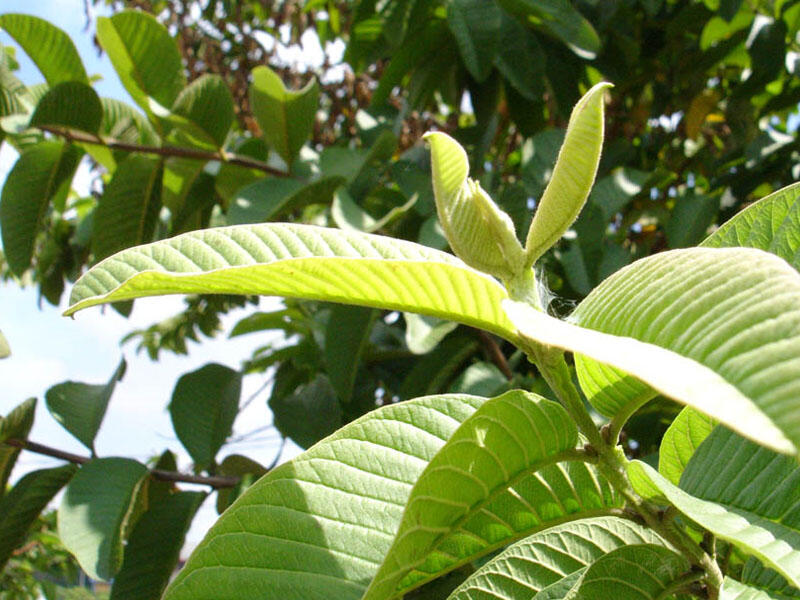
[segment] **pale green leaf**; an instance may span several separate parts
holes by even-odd
[[[775,600],[775,597],[760,589],[739,582],[729,577],[725,577],[723,584],[719,591],[719,600]]]
[[[0,224],[5,258],[11,271],[19,276],[29,268],[33,254],[35,241],[51,201],[58,203],[65,198],[81,156],[80,150],[74,146],[54,141],[47,141],[25,148],[5,180],[0,198]]]
[[[754,555],[787,578],[796,587],[800,581],[800,531],[795,523],[794,527],[773,521],[754,512],[722,503],[708,501],[692,496],[672,484],[646,463],[635,461],[628,464],[628,474],[635,490],[644,497],[657,500],[662,496],[687,517],[718,537],[735,545],[745,552]]]
[[[727,222],[700,244],[709,247],[721,247],[740,246],[757,248],[774,253],[784,259],[800,271],[800,183],[795,183],[771,194],[749,206]]]
[[[79,55],[72,41],[66,33],[46,20],[31,15],[21,14],[0,14],[0,27],[4,30],[22,47],[37,67],[51,87],[65,81],[76,81],[88,84],[87,75]]]
[[[455,38],[463,61],[468,71],[477,82],[482,82],[489,76],[498,46],[502,12],[494,0],[449,0],[447,4],[447,21],[451,32]]]
[[[0,417],[0,498],[5,494],[7,483],[21,449],[1,443],[8,439],[26,439],[33,425],[37,400],[33,398],[29,398],[13,409],[4,417]]]
[[[211,363],[180,377],[172,394],[169,410],[174,430],[183,445],[192,457],[196,471],[204,470],[213,465],[217,453],[225,441],[231,434],[233,423],[238,412],[242,381],[241,373],[223,365]]]
[[[76,283],[72,293],[70,313],[84,307],[107,302],[168,293],[228,293],[274,295],[332,301],[403,311],[412,311],[461,322],[496,333],[511,340],[515,339],[515,330],[502,311],[500,303],[507,295],[503,287],[490,278],[471,269],[451,255],[408,242],[383,237],[301,225],[265,224],[222,228],[186,234],[123,252],[95,266]]]
[[[11,352],[10,346],[6,338],[0,330],[0,359],[6,358],[10,356]]]
[[[405,337],[406,344],[411,352],[415,354],[426,354],[431,351],[451,332],[459,325],[455,322],[442,320],[432,317],[419,315],[414,313],[404,313],[404,318],[406,322]]]
[[[169,496],[145,512],[137,522],[128,540],[122,565],[114,580],[110,596],[110,600],[155,600],[160,598],[176,567],[186,534],[197,511],[206,496],[205,492],[179,492]]]
[[[345,189],[339,189],[334,193],[330,211],[334,222],[340,229],[372,233],[381,229],[392,221],[410,210],[417,200],[415,195],[403,204],[392,208],[385,215],[378,219],[373,217],[359,206]]]
[[[327,176],[306,185],[294,179],[284,178],[263,178],[238,190],[231,202],[226,219],[228,224],[260,223],[276,219],[293,211],[298,211],[310,204],[329,204],[336,189],[345,182],[345,178],[338,176]]]
[[[510,546],[471,576],[450,596],[449,600],[503,600],[556,598],[560,600],[565,596],[552,596],[552,587],[568,591],[587,567],[606,554],[618,548],[631,544],[665,544],[657,534],[647,528],[630,521],[615,517],[598,517],[573,521],[546,529]]]
[[[383,407],[356,420],[302,454],[270,472],[253,485],[220,517],[166,592],[164,600],[217,600],[231,589],[237,590],[237,600],[306,600],[313,597],[359,600],[390,545],[412,486],[430,460],[461,423],[483,403],[482,398],[463,396],[434,396]]]
[[[587,568],[583,567],[569,575],[544,588],[533,596],[532,600],[563,600],[579,582],[581,577]]]
[[[687,559],[673,550],[662,545],[648,544],[636,544],[619,547],[599,558],[587,568],[565,599],[596,600],[606,600],[610,594],[617,600],[659,600],[667,594],[671,584],[689,571],[690,565]]]
[[[97,17],[97,39],[107,54],[122,84],[136,103],[149,114],[153,114],[152,100],[163,108],[170,108],[186,83],[181,56],[176,43],[165,27],[151,15],[142,11],[127,10],[109,17]]]
[[[56,421],[89,449],[94,453],[94,440],[104,418],[108,404],[117,383],[124,375],[126,368],[126,363],[123,358],[107,384],[95,385],[70,381],[58,384],[48,389],[45,395],[46,406]]]
[[[458,142],[443,132],[428,132],[424,137],[430,143],[434,194],[439,219],[451,247],[457,256],[469,265],[506,281],[512,280],[524,270],[525,256],[516,235],[514,225],[510,217],[498,207],[481,187],[479,183],[468,178],[469,164],[467,154]]]
[[[706,415],[690,407],[685,407],[672,422],[662,438],[659,450],[659,459],[658,468],[659,472],[675,485],[679,484],[680,478],[687,464],[697,448],[711,432],[715,425],[715,421]]]
[[[476,362],[467,367],[452,384],[449,391],[456,393],[464,393],[490,397],[495,396],[507,390],[511,387],[509,381],[499,368],[492,363],[486,362]]]
[[[0,499],[0,572],[2,570],[14,550],[24,542],[28,534],[28,530],[36,519],[56,494],[70,479],[77,469],[72,464],[60,467],[33,471],[22,477],[8,493]],[[6,482],[2,482],[4,488]]]
[[[210,145],[216,148],[222,148],[234,120],[234,112],[233,99],[229,87],[219,75],[205,74],[195,80],[180,92],[172,107],[170,119],[176,125],[196,143]]]
[[[294,91],[287,90],[278,74],[265,66],[258,66],[252,72],[252,82],[249,92],[251,109],[267,141],[289,167],[312,132],[319,101],[319,84],[314,77],[302,90]]]
[[[161,204],[163,162],[138,154],[132,154],[119,164],[111,180],[107,185],[94,213],[92,242],[94,255],[97,260],[105,258],[120,250],[150,241],[154,233]]]
[[[148,468],[134,460],[125,458],[99,458],[84,464],[72,479],[66,489],[58,511],[58,533],[62,543],[77,559],[84,571],[93,579],[106,580],[113,578],[122,563],[123,545],[123,533],[128,525],[128,519],[137,489],[148,474]]]
[[[101,123],[103,112],[100,100],[96,92],[89,86],[81,82],[69,81],[53,86],[42,98],[37,105],[30,122],[30,127],[41,127],[46,126],[78,130],[97,134]]]
[[[544,467],[575,458],[578,436],[575,424],[560,405],[532,394],[520,391],[511,391],[487,402],[459,428],[431,461],[414,485],[393,543],[363,600],[390,598],[424,580],[433,564],[441,571],[446,565],[461,562],[456,557],[465,551],[456,542],[462,527],[484,511],[493,513],[493,502],[507,494],[510,486]],[[487,546],[485,537],[479,536],[473,547]],[[508,528],[509,522],[498,517],[495,526]]]
[[[340,305],[334,305],[332,309],[326,326],[324,350],[326,369],[329,379],[340,401],[345,403],[350,402],[357,372],[360,366],[361,358],[370,334],[376,314],[376,310],[359,307]]]
[[[653,389],[683,404],[692,406],[749,438],[778,451],[793,454],[800,445],[800,412],[795,401],[800,387],[800,275],[784,261],[761,250],[741,248],[698,248],[661,253],[638,261],[609,277],[580,304],[567,324],[521,306],[516,321],[526,335],[541,342],[576,352],[576,365],[580,384],[593,406],[602,414],[623,420],[654,395]]]
[[[103,110],[103,117],[101,127],[101,133],[119,140],[132,143],[138,143],[144,145],[160,145],[161,142],[154,128],[141,112],[131,105],[115,99],[102,97],[101,102]]]
[[[558,241],[577,217],[589,194],[598,168],[604,135],[604,112],[605,92],[611,85],[607,83],[599,83],[589,90],[576,105],[572,112],[564,141],[549,182],[540,200],[526,239],[527,266],[531,266],[542,254]]]

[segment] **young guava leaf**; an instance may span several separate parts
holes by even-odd
[[[14,39],[28,55],[45,78],[48,85],[52,87],[64,81],[75,81],[88,84],[88,77],[79,55],[72,41],[65,32],[44,19],[27,14],[0,14],[0,27]]]
[[[783,575],[793,586],[800,586],[800,524],[795,517],[790,516],[788,521],[776,522],[763,515],[763,507],[740,508],[731,502],[723,500],[715,502],[698,498],[673,485],[646,463],[636,460],[628,464],[628,474],[635,491],[645,498],[657,501],[665,499],[687,517],[718,537],[735,545],[748,554],[752,554]],[[737,486],[740,490],[749,484],[750,480],[741,479]],[[727,487],[728,480],[721,485]]]
[[[125,458],[99,458],[84,464],[74,476],[67,487],[58,510],[58,534],[63,544],[77,559],[84,571],[91,577],[98,580],[109,580],[116,574],[122,562],[123,546],[123,533],[129,525],[127,521],[134,498],[139,487],[148,474],[148,468],[134,460]]]
[[[607,516],[572,521],[546,529],[510,546],[467,578],[450,596],[448,600],[472,600],[483,597],[484,590],[492,590],[492,598],[499,600],[515,600],[519,598],[539,598],[538,593],[577,573],[583,573],[589,565],[611,551],[630,544],[655,544],[666,546],[665,542],[652,530],[625,519]],[[578,579],[572,579],[570,583],[576,583]]]
[[[539,257],[559,240],[578,216],[591,190],[599,163],[604,134],[604,94],[611,84],[602,82],[591,88],[573,108],[564,141],[554,168],[552,176],[542,196],[527,235],[525,250],[527,267],[532,266]]]
[[[69,381],[55,385],[48,389],[45,395],[46,406],[56,421],[90,450],[94,453],[94,440],[101,425],[117,382],[121,380],[126,370],[126,363],[123,358],[107,384],[95,385]]]
[[[516,339],[515,329],[502,311],[500,301],[508,296],[505,289],[494,280],[470,268],[452,255],[409,242],[374,235],[293,224],[263,224],[229,227],[193,232],[121,252],[90,269],[73,287],[69,314],[90,305],[168,293],[226,293],[276,295],[339,302],[392,310],[411,311],[460,322],[493,332],[507,339]]]
[[[448,241],[455,254],[470,266],[506,281],[516,278],[524,269],[524,253],[516,236],[513,220],[499,208],[477,182],[468,178],[469,163],[466,153],[459,143],[445,133],[431,132],[424,136],[431,146],[431,154],[433,185],[438,215]]]
[[[716,423],[712,418],[688,406],[683,408],[667,429],[660,443],[658,468],[659,472],[674,484],[678,485],[681,476],[687,464],[698,447],[714,428]]]

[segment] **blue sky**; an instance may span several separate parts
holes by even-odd
[[[144,327],[178,312],[184,304],[179,296],[138,300],[130,319],[126,320],[110,309],[90,308],[70,320],[61,316],[62,307],[56,309],[45,302],[38,308],[36,289],[0,284],[0,327],[12,348],[12,356],[0,362],[0,379],[3,383],[3,393],[0,397],[0,414],[4,414],[28,397],[40,398],[31,440],[81,454],[88,452],[52,419],[44,405],[44,392],[52,385],[67,380],[100,383],[107,381],[123,354],[128,361],[128,371],[112,398],[104,424],[97,438],[97,451],[100,456],[120,455],[145,460],[169,448],[179,455],[182,467],[188,470],[191,462],[174,435],[166,409],[173,386],[180,375],[210,362],[218,362],[234,368],[256,348],[266,343],[265,335],[253,334],[232,340],[223,338],[193,346],[187,358],[163,353],[161,362],[153,363],[144,355],[137,355],[133,343],[120,348],[119,339],[133,329]],[[103,78],[94,86],[100,95],[130,101],[105,56],[100,57],[92,42],[94,22],[86,33],[83,0],[2,0],[2,12],[21,12],[45,18],[64,29],[73,40],[89,74],[99,74]],[[246,454],[267,464],[273,459],[278,448],[279,436],[273,431],[258,436],[258,441],[224,447],[219,458],[235,452]],[[264,393],[237,420],[234,433],[241,434],[272,422]],[[211,501],[206,501],[189,535],[190,546],[196,544],[216,516]],[[17,479],[27,471],[55,464],[50,458],[23,452],[13,477]],[[19,48],[16,53],[22,69],[16,74],[28,85],[44,79]],[[5,144],[0,152],[0,186],[16,159],[16,153]],[[244,383],[243,401],[264,383],[264,376],[247,376]],[[82,167],[73,185],[80,187],[88,184],[88,169]],[[239,311],[224,318],[226,331],[247,312]],[[15,45],[5,33],[0,33],[0,44]],[[297,448],[290,445],[284,452],[284,457],[297,453]],[[266,299],[261,303],[267,310],[276,301]],[[98,15],[106,10],[100,5]]]

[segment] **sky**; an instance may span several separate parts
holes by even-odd
[[[44,405],[44,392],[54,384],[69,380],[95,384],[106,383],[123,355],[129,363],[126,375],[117,387],[96,440],[98,456],[125,456],[144,461],[169,448],[178,455],[180,467],[188,473],[192,463],[175,436],[166,409],[175,381],[182,375],[212,361],[235,368],[257,348],[277,338],[271,333],[252,334],[229,340],[225,337],[235,322],[253,309],[233,311],[222,320],[225,334],[203,344],[192,344],[188,357],[162,353],[159,363],[135,352],[135,342],[120,346],[120,339],[133,329],[142,328],[175,314],[184,307],[181,296],[139,299],[129,320],[109,308],[96,307],[80,312],[71,320],[60,315],[66,305],[69,287],[58,309],[43,301],[39,307],[36,288],[21,289],[13,283],[0,284],[0,327],[11,346],[12,356],[0,362],[0,414],[5,414],[28,397],[39,398],[31,440],[78,454],[88,455],[87,450],[55,422]],[[94,85],[97,93],[132,103],[105,55],[99,56],[91,38],[94,22],[87,33],[83,0],[3,0],[1,12],[23,12],[47,19],[65,30],[74,42],[90,76],[98,73],[103,78]],[[279,451],[280,437],[273,428],[246,441],[224,446],[217,458],[240,452],[269,465]],[[272,423],[272,419],[265,390],[238,417],[234,427],[234,437]],[[216,518],[213,496],[205,501],[187,537],[187,549],[196,545]],[[59,461],[23,451],[11,479],[15,480],[33,469],[55,466]],[[26,84],[40,83],[44,79],[19,47],[16,55],[22,69],[15,74]],[[0,150],[0,182],[1,186],[18,155],[5,143]],[[242,403],[265,384],[265,375],[251,375],[244,378]],[[77,189],[86,189],[89,181],[88,166],[82,165],[72,185]],[[300,449],[288,442],[282,453],[282,461],[298,453]],[[272,310],[278,305],[276,299],[262,299],[261,309]],[[0,44],[17,46],[5,33],[0,32]],[[94,17],[108,10],[100,4]]]

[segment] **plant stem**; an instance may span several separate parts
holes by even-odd
[[[74,142],[104,146],[116,150],[171,157],[184,158],[207,161],[219,161],[261,171],[277,177],[290,177],[288,173],[275,168],[262,161],[221,151],[206,151],[189,148],[169,146],[150,146],[128,143],[111,138],[74,130],[70,130],[48,126],[38,126],[41,130]]]
[[[486,332],[480,329],[476,330],[478,337],[491,360],[509,381],[513,378],[513,373],[507,361],[500,348],[492,336]]]
[[[189,483],[209,486],[215,489],[235,487],[240,482],[240,477],[216,476],[202,476],[151,468],[150,472],[152,477],[157,480],[163,481]],[[7,445],[40,454],[64,460],[76,464],[85,464],[93,458],[75,454],[31,441],[12,438],[2,442]]]

